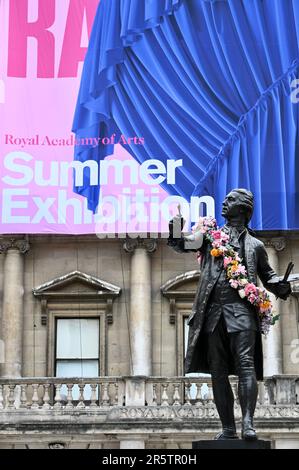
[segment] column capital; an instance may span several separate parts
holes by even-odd
[[[0,240],[0,254],[2,253],[6,253],[7,251],[12,249],[17,250],[22,254],[24,254],[28,252],[30,248],[30,246],[29,241],[25,238],[15,238],[11,237],[13,238],[4,238]]]
[[[274,238],[266,239],[264,242],[266,248],[273,248],[278,252],[282,251],[285,249],[286,245],[286,241],[284,237],[278,237]]]
[[[142,238],[139,237],[135,239],[127,238],[123,245],[124,250],[129,253],[133,253],[134,252],[136,248],[143,248],[148,253],[152,253],[156,250],[157,246],[157,240],[153,239]]]

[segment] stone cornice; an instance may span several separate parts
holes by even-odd
[[[219,427],[219,415],[213,402],[202,406],[139,406],[122,406],[99,410],[72,409],[71,411],[64,409],[58,420],[56,411],[52,409],[46,410],[39,409],[35,410],[14,410],[6,409],[1,411],[2,424],[0,428],[0,434],[7,429],[7,425],[17,428],[26,422],[27,430],[31,426],[38,426],[40,430],[44,424],[46,428],[60,426],[62,422],[66,428],[74,423],[74,418],[80,416],[80,426],[95,424],[100,425],[114,424],[115,428],[135,422],[137,427],[160,426],[166,425],[168,430],[172,433],[178,427],[184,426],[204,430],[208,427]],[[294,432],[299,432],[299,405],[257,405],[254,417],[256,428],[272,428],[277,432],[283,432],[291,427]],[[235,416],[238,424],[241,420],[241,409],[235,406]]]

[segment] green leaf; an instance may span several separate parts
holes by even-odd
[[[280,314],[277,315],[272,318],[271,326],[272,325],[273,325],[279,320],[280,316]]]

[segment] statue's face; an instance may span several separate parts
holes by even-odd
[[[226,218],[238,216],[240,213],[240,206],[242,206],[241,196],[239,193],[232,191],[225,198],[222,205],[222,216]]]

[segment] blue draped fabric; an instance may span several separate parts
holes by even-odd
[[[183,158],[183,167],[178,170],[176,184],[164,186],[169,193],[180,195],[188,199],[193,195],[212,195],[216,202],[216,216],[220,219],[221,202],[228,191],[236,186],[250,188],[255,196],[255,211],[252,226],[259,230],[299,229],[298,105],[291,99],[293,79],[299,78],[299,2],[295,0],[101,0],[96,17],[85,62],[73,127],[78,138],[108,136],[113,133],[145,137],[145,146],[132,145],[127,149],[139,163],[151,158],[157,158],[165,163],[168,158]],[[75,159],[82,161],[92,159],[99,161],[112,152],[111,146],[88,147],[84,145],[75,148]],[[89,209],[96,210],[100,188],[89,186],[89,175],[85,174],[83,186],[74,190],[88,198]]]

